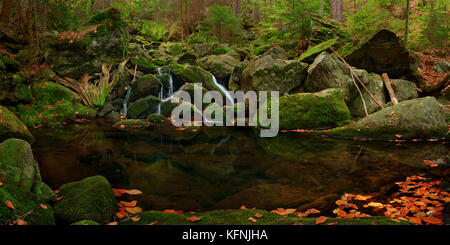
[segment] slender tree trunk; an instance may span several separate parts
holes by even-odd
[[[235,0],[235,13],[236,17],[240,17],[240,0]]]
[[[11,11],[13,1],[11,0],[3,0],[3,2],[0,16],[0,20],[4,21],[9,23]]]
[[[181,38],[181,42],[184,42],[184,23],[183,12],[184,14],[183,9],[183,0],[180,0],[180,28]]]
[[[405,41],[404,45],[406,49],[408,45],[408,41],[409,25],[409,20],[410,4],[410,0],[406,0],[407,3],[406,8],[406,14],[405,31]]]
[[[28,1],[28,2],[26,18],[27,18],[27,30],[29,54],[29,64],[31,65],[33,61],[34,52],[33,37],[33,21],[32,16],[33,8],[33,4],[31,0]]]
[[[332,7],[331,5],[332,13],[332,18],[338,21],[342,22],[343,20],[343,0],[332,0]]]

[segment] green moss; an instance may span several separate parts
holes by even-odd
[[[301,55],[298,59],[300,61],[301,61],[305,60],[313,62],[313,57],[319,54],[324,51],[328,50],[328,49],[336,44],[337,44],[337,39],[331,39],[312,47],[309,47],[307,51]]]
[[[218,47],[213,50],[213,54],[216,55],[220,55],[228,53],[229,51],[233,51],[229,48],[223,47],[224,46],[220,46]]]
[[[23,73],[21,72],[17,72],[17,73],[10,75],[8,79],[8,84],[11,86],[13,86],[21,84],[25,84],[27,80],[27,79]]]
[[[122,220],[121,225],[142,225],[149,224],[154,222],[158,225],[291,225],[297,222],[299,222],[305,225],[315,225],[316,219],[315,217],[299,218],[292,214],[286,217],[283,217],[265,210],[215,210],[213,211],[196,213],[191,215],[187,214],[170,214],[159,211],[149,211],[138,214],[141,219],[137,222],[127,219]],[[373,221],[378,225],[410,225],[411,223],[402,220],[400,223],[393,221],[388,217],[366,217],[368,218],[352,219],[328,218],[326,222],[320,225],[326,225],[332,223],[337,223],[337,225],[371,225]],[[201,218],[198,222],[191,222],[185,219],[194,216]],[[251,216],[258,221],[255,223],[248,220]],[[256,212],[264,216],[261,218],[255,218]]]
[[[258,56],[262,54],[271,48],[272,46],[268,44],[264,44],[266,45],[262,45],[254,49],[254,54]]]
[[[16,60],[0,54],[0,60],[5,66],[6,70],[11,72],[19,70],[20,66],[19,62]]]
[[[151,126],[151,123],[145,120],[141,119],[129,119],[125,120],[122,120],[114,124],[113,127],[120,128],[143,128]]]
[[[93,176],[77,182],[73,182],[63,185],[60,190],[59,195],[63,196],[63,199],[57,202],[55,206],[55,213],[63,222],[72,223],[82,220],[92,220],[101,223],[105,223],[111,219],[117,208],[116,205],[116,200],[110,184],[104,177],[100,176]]]
[[[79,96],[74,92],[68,88],[56,83],[50,82],[33,82],[32,92],[38,103],[42,105],[47,105],[54,104],[59,101],[66,100],[76,102],[81,102]]]
[[[150,114],[147,118],[148,121],[154,123],[166,122],[170,122],[171,121],[167,118],[161,115],[157,114]]]
[[[131,62],[139,67],[141,67],[145,69],[153,70],[157,69],[157,67],[154,63],[145,61],[140,59],[133,58],[132,57]]]
[[[3,72],[7,71],[6,70],[6,65],[2,62],[4,61],[0,60],[0,73]]]
[[[100,225],[99,223],[91,220],[81,220],[83,221],[79,221],[71,224],[72,225]]]
[[[2,205],[0,205],[0,224],[11,223],[15,220],[20,218],[27,222],[28,224],[33,225],[54,225],[55,221],[53,213],[51,206],[44,202],[38,200],[37,196],[29,192],[22,191],[13,185],[8,183],[4,183],[4,184],[0,189],[0,202]],[[10,209],[5,205],[3,205],[6,201],[10,201],[16,209],[14,210]],[[47,206],[47,209],[42,208],[39,204],[43,204]]]
[[[17,138],[25,140],[32,143],[34,139],[30,132],[28,130],[25,124],[21,121],[19,119],[16,115],[6,108],[1,106],[0,107],[0,141],[10,138]]]

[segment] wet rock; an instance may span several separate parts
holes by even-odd
[[[149,121],[141,119],[128,119],[126,120],[122,120],[114,124],[113,127],[122,129],[133,128],[143,128],[151,126],[151,124]]]
[[[177,62],[178,64],[182,64],[197,65],[197,56],[195,54],[187,52],[188,53],[184,53],[180,58],[178,58]]]
[[[346,103],[350,103],[353,98],[355,97],[357,92],[351,77],[350,72],[348,67],[337,58],[333,56],[326,52],[322,52],[314,61],[314,62],[308,69],[308,76],[305,82],[305,91],[310,92],[318,92],[328,88],[336,88],[341,89],[344,93]]]
[[[266,56],[250,63],[242,72],[241,89],[245,91],[253,90],[257,92],[260,91],[279,91],[281,96],[293,89],[301,86],[306,77],[306,73],[308,65],[306,63],[302,63],[298,61],[290,60],[288,61],[280,59],[274,59],[270,56]]]
[[[148,74],[143,76],[142,76],[134,82],[131,93],[130,98],[130,102],[133,102],[139,99],[150,95],[157,96],[159,92],[161,87],[161,83],[159,79],[157,79],[154,75]]]
[[[140,119],[145,118],[151,113],[155,112],[160,102],[160,99],[154,96],[150,95],[143,98],[139,99],[134,102],[129,104],[128,106],[128,110],[127,117],[133,119],[142,118]]]
[[[444,108],[441,105],[434,97],[421,98],[403,101],[395,105],[385,108],[362,119],[354,124],[331,130],[327,134],[338,136],[349,137],[356,137],[378,139],[386,140],[393,139],[409,139],[432,138],[436,137],[440,138],[445,137],[448,131],[448,127],[445,120],[446,116]]]
[[[386,95],[384,83],[381,76],[377,74],[373,73],[367,74],[366,70],[359,70],[364,72],[367,75],[359,75],[358,72],[355,72],[360,78],[363,77],[361,80],[376,99],[382,104],[386,104]],[[349,107],[352,117],[362,117],[366,116],[363,103],[359,94],[352,101]],[[371,98],[367,92],[361,87],[360,89],[364,99],[367,109],[368,114],[371,114],[381,109]],[[364,77],[368,77],[365,80]]]
[[[10,138],[19,138],[27,141],[31,143],[34,141],[34,138],[28,130],[24,123],[13,113],[4,107],[0,106],[0,141]]]
[[[281,97],[279,103],[279,107],[280,129],[304,129],[319,128],[341,126],[349,123],[350,118],[350,114],[344,100],[344,96],[342,91],[338,89],[327,89],[317,93],[309,93],[297,94]]]
[[[401,101],[418,98],[419,96],[417,87],[415,83],[406,80],[398,79],[393,79],[392,81],[391,79],[393,89],[397,99],[399,102]]]
[[[63,185],[60,190],[59,194],[64,198],[57,202],[54,208],[56,216],[64,222],[67,223],[73,223],[82,220],[91,220],[100,223],[105,223],[111,219],[117,209],[115,197],[110,184],[103,176],[93,176],[77,182],[73,182]]]
[[[345,59],[350,65],[367,70],[367,71],[379,74],[386,73],[392,78],[398,78],[403,76],[415,80],[419,75],[417,68],[418,64],[418,60],[404,47],[404,41],[394,33],[386,29],[382,29],[372,37],[357,47],[350,48],[349,55],[344,56]]]
[[[222,55],[215,55],[207,56],[198,60],[199,65],[204,69],[209,71],[215,75],[218,79],[223,79],[229,77],[233,72],[235,68],[236,67],[240,65],[240,63],[239,59],[236,59],[228,55],[224,54]]]

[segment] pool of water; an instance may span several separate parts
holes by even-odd
[[[39,163],[43,180],[56,190],[63,184],[95,175],[104,175],[115,188],[127,188],[143,190],[143,195],[136,196],[140,206],[145,209],[159,210],[166,209],[191,210],[202,210],[238,208],[242,205],[266,209],[298,207],[331,210],[335,207],[334,202],[344,193],[370,194],[378,196],[389,195],[395,188],[395,182],[424,170],[423,160],[433,160],[444,159],[449,153],[448,145],[440,142],[397,144],[386,142],[363,142],[316,137],[293,133],[281,134],[274,138],[259,138],[251,128],[204,127],[195,129],[177,130],[170,125],[159,125],[146,129],[118,129],[112,127],[113,123],[109,121],[95,121],[87,123],[67,126],[58,129],[42,128],[33,130],[36,140],[32,147],[36,158]]]

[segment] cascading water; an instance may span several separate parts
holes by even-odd
[[[212,75],[212,79],[214,83],[221,91],[225,96],[227,100],[231,102],[231,106],[232,105],[234,104],[234,100],[233,97],[232,97],[227,89],[217,81],[216,77],[212,74],[210,75]]]
[[[173,78],[172,74],[169,71],[168,74],[168,91],[166,95],[166,97],[164,97],[164,84],[162,85],[158,96],[161,101],[158,105],[157,111],[156,114],[161,114],[161,103],[164,102],[169,101],[172,97],[174,93]],[[158,72],[161,76],[163,73],[161,69],[161,68],[158,68]]]
[[[123,107],[121,113],[123,117],[126,117],[127,115],[127,107],[131,93],[132,88],[130,84],[129,86],[125,87],[127,88],[127,92],[125,97],[123,101]]]

